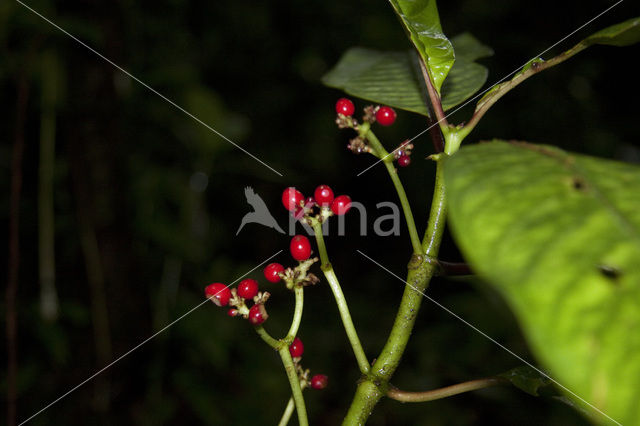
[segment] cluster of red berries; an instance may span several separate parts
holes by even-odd
[[[319,185],[314,192],[314,196],[305,198],[302,192],[293,187],[286,188],[282,195],[282,202],[285,208],[291,212],[298,218],[310,211],[316,206],[322,209],[330,209],[336,215],[343,215],[347,213],[351,206],[351,198],[347,195],[340,195],[335,197],[332,189],[327,185]]]
[[[241,316],[255,325],[262,324],[268,317],[264,304],[270,295],[268,292],[260,293],[257,280],[252,279],[245,279],[239,283],[238,288],[230,289],[227,285],[220,283],[212,283],[205,288],[205,296],[215,304],[222,307],[229,305],[232,306],[227,312],[229,316]],[[246,300],[252,300],[254,303],[250,309],[246,305]]]
[[[302,340],[298,337],[296,337],[289,347],[289,351],[294,361],[299,378],[308,386],[318,390],[326,388],[328,384],[328,376],[321,374],[317,374],[309,378],[309,370],[303,370],[300,364],[300,360],[304,352],[304,346]]]
[[[393,108],[386,106],[379,106],[374,109],[373,113],[376,121],[383,126],[391,126],[395,122],[397,115]],[[355,111],[355,107],[352,101],[347,98],[340,98],[336,103],[336,113],[348,117],[352,116]]]

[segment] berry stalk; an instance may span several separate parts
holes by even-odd
[[[295,404],[292,396],[289,400],[278,426],[284,426],[288,425],[290,419],[293,412],[295,408]]]
[[[300,384],[300,380],[290,353],[288,345],[283,345],[278,351],[286,371],[290,384],[292,392],[292,395],[298,416],[299,426],[308,426],[308,422],[305,402],[302,393],[302,389]]]
[[[295,294],[295,307],[294,314],[291,325],[286,337],[285,336],[284,340],[291,343],[297,334],[300,324],[302,316],[304,301],[304,288],[301,286],[296,286],[294,290]]]
[[[419,254],[424,253],[420,241],[411,209],[406,193],[395,168],[393,164],[394,156],[386,151],[382,144],[368,126],[361,125],[359,129],[359,133],[361,137],[366,138],[376,155],[381,158],[390,176],[400,200],[407,225],[414,253]]]
[[[322,232],[322,224],[314,219],[312,226],[314,230],[321,261],[321,268],[326,279],[334,295],[339,312],[348,338],[351,345],[361,373],[365,375],[369,373],[370,368],[370,364],[363,349],[359,338],[351,317],[348,306],[337,277],[329,260]]]

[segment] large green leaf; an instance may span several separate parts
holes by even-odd
[[[328,86],[344,90],[348,94],[375,102],[418,113],[424,115],[428,115],[424,92],[421,88],[419,66],[412,61],[412,52],[385,52],[361,48],[352,48],[346,52],[335,67],[321,79]],[[488,72],[486,68],[472,61],[493,54],[492,49],[482,44],[470,34],[464,33],[455,37],[451,40],[456,50],[458,58],[442,88],[443,108],[447,110],[466,100],[480,89],[486,80]]]
[[[463,148],[445,162],[445,181],[448,189],[451,226],[457,242],[473,269],[501,292],[515,313],[534,352],[553,378],[583,399],[622,424],[640,424],[640,231],[640,167],[633,165],[568,153],[549,146],[495,141]],[[567,396],[593,412],[584,402],[567,391]],[[599,413],[596,418],[604,423],[608,419]]]
[[[439,93],[441,87],[455,60],[453,46],[442,31],[437,8],[436,0],[389,0],[400,19],[410,38],[426,65],[436,89]]]

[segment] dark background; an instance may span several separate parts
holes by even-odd
[[[352,133],[336,129],[333,105],[341,93],[321,86],[319,79],[353,45],[382,49],[405,49],[410,45],[386,1],[262,2],[107,1],[61,2],[34,0],[28,4],[282,173],[280,178],[19,4],[9,0],[0,6],[0,102],[0,180],[1,258],[7,259],[12,146],[24,131],[23,184],[20,203],[18,317],[18,421],[22,421],[202,301],[204,285],[214,281],[231,282],[279,250],[278,261],[291,265],[287,237],[259,225],[248,225],[236,236],[241,217],[249,211],[242,190],[252,185],[283,227],[287,216],[279,201],[282,190],[291,184],[309,193],[322,182],[368,206],[370,233],[379,202],[397,199],[383,166],[356,177],[374,158],[353,155],[344,148]],[[223,310],[207,303],[32,420],[31,425],[276,424],[290,395],[278,356],[261,342],[245,321],[228,318]],[[639,48],[596,47],[528,81],[497,103],[465,143],[496,137],[552,144],[577,152],[637,162],[640,158],[637,134],[637,69],[631,66]],[[491,69],[487,85],[502,78],[606,8],[614,1],[466,1],[441,2],[441,18],[446,35],[469,31],[497,52],[482,62]],[[355,252],[358,248],[403,277],[411,250],[404,224],[400,237],[359,237],[357,216],[349,218],[346,237],[329,236],[327,246],[369,358],[381,351],[404,285]],[[426,300],[407,352],[392,383],[407,390],[425,390],[502,372],[521,364],[516,359]],[[493,425],[586,424],[573,410],[555,400],[533,397],[510,387],[475,392],[439,401],[412,405],[383,399],[370,419],[370,424]],[[306,291],[305,313],[300,333],[306,347],[304,366],[330,377],[329,389],[305,393],[312,424],[338,424],[351,400],[359,374],[328,287],[324,282]],[[533,361],[515,320],[500,298],[485,284],[471,280],[434,279],[428,294],[515,352]],[[46,320],[41,314],[38,272],[38,167],[43,114],[55,117],[54,201],[56,290],[59,302],[58,318]],[[435,167],[423,158],[434,152],[427,134],[417,139],[411,167],[400,171],[421,233],[424,229]],[[267,328],[276,336],[286,333],[294,299],[283,287],[260,281],[272,293]],[[377,132],[389,148],[427,128],[423,116],[400,112],[396,126]],[[598,29],[637,15],[637,5],[627,1],[544,56],[562,51]],[[53,109],[43,108],[41,89],[52,82],[59,92]],[[442,258],[460,260],[452,240],[445,237]],[[469,119],[469,107],[455,114],[450,123]],[[5,409],[6,369],[1,368],[0,385]],[[2,338],[2,363],[6,365],[6,340]],[[249,275],[260,280],[260,269]],[[367,104],[356,100],[358,110]]]

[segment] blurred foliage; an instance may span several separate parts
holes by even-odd
[[[26,77],[30,85],[21,212],[21,258],[19,301],[19,419],[25,419],[103,367],[97,360],[89,289],[78,220],[83,205],[95,232],[104,273],[113,358],[123,354],[202,301],[202,288],[211,281],[231,282],[288,244],[287,238],[267,228],[249,224],[235,237],[241,217],[249,210],[242,190],[249,185],[265,200],[281,225],[287,217],[278,200],[283,188],[293,184],[308,192],[322,182],[366,205],[372,218],[376,203],[396,198],[382,167],[355,178],[373,159],[353,156],[344,149],[350,135],[335,128],[333,106],[340,92],[322,87],[320,79],[353,44],[381,50],[406,50],[410,45],[387,2],[243,2],[165,1],[67,2],[35,0],[28,4],[285,175],[280,178],[14,1],[0,3],[0,94],[4,111],[0,120],[0,218],[7,223],[11,149],[15,128],[16,80]],[[231,320],[220,310],[207,303],[103,373],[110,380],[110,406],[105,410],[95,405],[96,382],[89,382],[34,419],[30,424],[141,424],[275,424],[288,400],[288,386],[276,354],[262,344],[245,322]],[[525,83],[495,106],[469,139],[514,138],[556,145],[574,151],[633,161],[640,160],[632,95],[620,100],[618,93],[637,94],[639,85],[631,60],[639,49],[597,48]],[[495,82],[604,9],[610,2],[568,2],[562,12],[551,2],[460,0],[441,4],[441,25],[448,36],[468,31],[495,50],[495,56],[479,61],[489,69],[488,83]],[[433,305],[426,302],[404,361],[392,383],[405,389],[421,390],[503,372],[519,365],[514,358]],[[331,236],[326,241],[367,354],[374,357],[390,327],[403,287],[354,252],[359,248],[401,275],[410,254],[407,234],[382,239],[358,236],[358,217],[349,217],[346,237]],[[427,404],[409,405],[383,400],[369,424],[462,425],[481,423],[535,425],[585,424],[582,418],[561,402],[536,398],[508,387],[476,392]],[[56,323],[43,322],[38,312],[37,235],[37,184],[39,117],[39,55],[53,50],[62,69],[64,95],[58,107],[55,174],[56,283],[61,313]],[[304,366],[330,375],[330,386],[325,392],[307,392],[308,409],[315,425],[338,424],[348,405],[358,377],[329,289],[321,284],[308,290],[300,335],[306,346]],[[430,295],[517,353],[532,360],[515,321],[499,297],[477,281],[437,279],[430,288]],[[401,173],[417,219],[426,216],[434,168],[430,161],[418,161],[433,152],[427,134],[416,140],[413,165]],[[277,335],[286,332],[294,297],[276,286],[264,286],[275,294],[270,302],[268,328]],[[377,133],[390,147],[426,128],[423,117],[407,113],[399,115],[396,125]],[[632,5],[622,4],[593,24],[600,28],[632,16]],[[460,257],[450,239],[445,239],[443,256],[451,261]],[[470,111],[463,108],[452,121],[466,120]],[[594,31],[592,26],[576,35],[576,40]],[[0,389],[7,391],[3,368]],[[6,241],[6,226],[0,229],[1,241]]]

